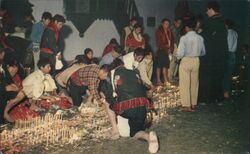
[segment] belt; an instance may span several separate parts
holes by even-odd
[[[149,102],[150,101],[146,98],[142,97],[140,98],[136,98],[120,102],[114,104],[110,107],[118,114],[124,111],[125,110],[132,108],[134,108],[142,106],[146,106],[150,108],[153,108],[153,104]]]
[[[50,54],[53,54],[53,51],[51,49],[47,48],[40,48],[40,51],[43,52]]]

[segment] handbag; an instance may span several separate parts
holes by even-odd
[[[63,68],[63,64],[61,59],[59,59],[60,54],[61,55],[60,51],[56,56],[55,69],[58,70],[62,69]]]

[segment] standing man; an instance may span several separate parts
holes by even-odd
[[[174,51],[172,57],[172,59],[170,61],[170,66],[168,75],[170,83],[171,82],[176,82],[175,78],[177,73],[178,65],[176,62],[177,58],[176,56],[177,48],[178,47],[181,34],[180,35],[182,28],[182,20],[180,18],[176,18],[172,27],[171,26],[172,33],[173,31],[174,41]]]
[[[30,39],[32,42],[30,46],[30,48],[31,48],[33,52],[34,62],[34,70],[38,70],[37,63],[39,59],[40,51],[40,43],[42,35],[45,29],[49,24],[52,18],[52,16],[50,12],[44,12],[42,15],[41,21],[38,22],[32,26],[32,30],[31,32]]]
[[[48,58],[50,60],[51,64],[51,74],[54,74],[55,72],[55,68],[56,58],[61,58],[62,43],[58,42],[60,41],[60,37],[59,32],[65,22],[65,18],[61,15],[56,14],[53,18],[52,21],[44,31],[44,33],[43,33],[40,45],[40,59],[44,58]]]
[[[155,35],[156,39],[156,44],[158,49],[157,54],[157,66],[156,73],[157,81],[157,85],[162,85],[161,78],[161,69],[162,71],[164,82],[169,82],[168,75],[168,70],[170,61],[169,56],[173,54],[174,46],[174,37],[170,28],[170,20],[166,18],[165,17],[162,21],[161,25],[159,27],[156,31]]]
[[[191,19],[189,19],[185,24],[185,30],[187,33],[183,36],[181,37],[179,45],[177,51],[177,57],[179,60],[181,59],[179,71],[179,75],[180,79],[179,81],[180,85],[180,92],[182,108],[182,111],[192,112],[194,108],[197,104],[198,95],[199,77],[199,66],[200,64],[199,57],[205,55],[205,48],[203,40],[203,38],[194,31],[196,24],[195,20]]]
[[[225,23],[226,28],[228,33],[227,37],[228,45],[228,50],[227,65],[224,76],[224,98],[228,99],[229,97],[230,99],[231,86],[231,82],[232,76],[236,61],[236,57],[235,53],[237,49],[237,42],[238,36],[237,32],[233,29],[234,25],[233,21],[229,20],[226,20]]]
[[[219,12],[220,10],[220,6],[217,1],[212,1],[207,3],[207,13],[208,17],[209,17],[207,21],[204,25],[204,35],[203,33],[206,49],[206,55],[201,60],[201,70],[200,79],[202,84],[200,90],[201,100],[199,101],[206,102],[218,102],[223,100],[223,81],[225,69],[226,64],[228,47],[227,44],[227,33],[224,20]]]

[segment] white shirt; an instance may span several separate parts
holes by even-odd
[[[131,52],[123,56],[123,59],[122,57],[124,64],[124,66],[128,69],[132,70],[138,67],[138,66],[139,65],[135,66],[136,63],[134,57],[134,52]]]
[[[149,61],[148,59],[144,58],[139,64],[138,68],[142,81],[146,83],[146,84],[151,86],[152,84],[151,80],[150,80],[152,76],[153,68],[153,61]]]
[[[205,55],[205,48],[204,41],[203,37],[198,34],[197,33],[193,31],[190,31],[183,36],[180,39],[179,45],[177,51],[177,58],[180,59],[183,57],[197,57]]]
[[[32,73],[24,79],[22,83],[23,87],[23,90],[27,97],[30,98],[35,99],[39,99],[40,95],[41,97],[43,93],[45,91],[52,91],[56,89],[56,85],[55,82],[52,77],[48,74],[44,74],[41,70],[38,70]]]
[[[232,29],[228,29],[228,33],[227,37],[228,45],[229,52],[235,52],[237,48],[237,43],[238,35],[236,31]]]

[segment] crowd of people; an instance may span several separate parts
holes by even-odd
[[[130,128],[129,135],[137,139],[141,139],[148,142],[148,148],[151,153],[156,153],[159,148],[158,138],[155,131],[145,132],[145,122],[147,111],[153,107],[153,103],[148,97],[147,93],[152,93],[157,87],[165,84],[169,84],[179,85],[182,106],[180,111],[189,112],[194,112],[198,103],[202,103],[220,102],[224,99],[229,99],[231,95],[232,83],[232,76],[236,66],[236,57],[238,34],[233,28],[233,22],[230,20],[224,20],[220,12],[220,6],[215,0],[207,3],[207,9],[208,21],[203,21],[193,15],[185,19],[179,18],[175,19],[172,26],[170,19],[164,18],[155,32],[156,47],[157,51],[153,52],[152,48],[148,47],[146,40],[143,33],[143,26],[139,23],[137,18],[133,17],[130,21],[128,26],[124,27],[121,37],[120,43],[112,37],[109,43],[104,49],[101,59],[93,58],[94,52],[91,48],[86,48],[83,54],[76,55],[75,60],[63,67],[62,60],[63,42],[60,36],[60,30],[65,22],[65,18],[61,15],[57,14],[53,16],[49,11],[42,14],[41,20],[33,25],[30,36],[31,43],[28,48],[33,52],[34,64],[30,73],[23,77],[22,74],[23,66],[16,58],[9,55],[9,50],[13,50],[11,47],[7,46],[5,40],[1,40],[0,57],[0,123],[9,122],[14,122],[20,119],[26,119],[39,116],[38,111],[49,108],[53,103],[65,109],[75,106],[80,106],[85,95],[89,101],[95,103],[100,106],[104,106],[110,121],[112,127],[111,134],[111,139],[118,139],[120,136],[117,126],[116,116],[118,115],[128,120],[128,124]],[[248,80],[247,76],[249,69],[249,47],[246,45],[242,47],[242,53],[240,57],[239,68],[240,80]],[[152,79],[154,72],[156,77]]]

